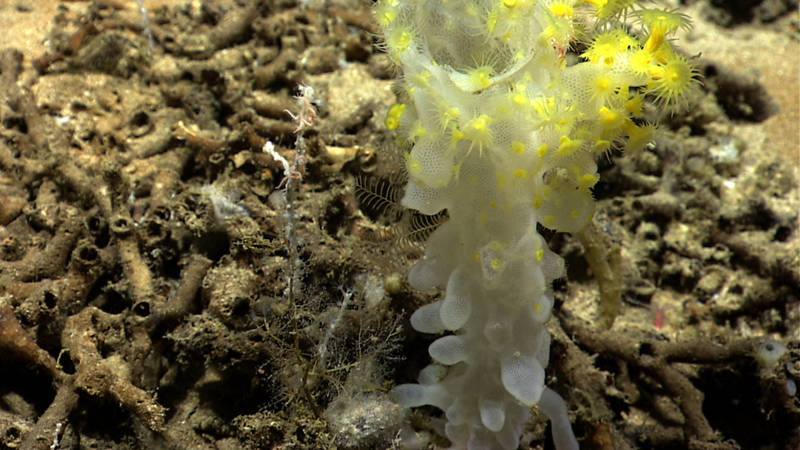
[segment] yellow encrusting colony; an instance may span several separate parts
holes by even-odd
[[[433,404],[447,411],[447,434],[456,448],[515,448],[530,406],[536,404],[552,418],[555,441],[559,448],[575,448],[568,422],[564,425],[563,400],[543,385],[550,339],[543,325],[551,312],[550,282],[563,274],[563,261],[546,247],[536,225],[567,232],[579,232],[591,219],[595,208],[591,190],[598,180],[595,158],[611,150],[639,151],[652,141],[656,125],[642,121],[643,99],[649,96],[661,107],[682,106],[697,83],[697,74],[689,60],[672,49],[670,40],[679,29],[690,26],[686,17],[674,11],[642,8],[633,0],[378,0],[374,13],[383,33],[385,51],[402,70],[403,102],[390,107],[384,124],[411,147],[405,158],[409,179],[402,204],[429,215],[447,208],[450,220],[430,236],[425,258],[413,267],[408,278],[414,288],[447,287],[444,299],[416,310],[410,322],[422,332],[456,331],[434,342],[428,351],[436,362],[422,372],[419,384],[399,385],[394,392],[399,401],[410,406]],[[495,386],[483,381],[487,373],[497,375]],[[626,18],[635,19],[632,27],[623,22]]]

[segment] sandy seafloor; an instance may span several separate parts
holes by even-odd
[[[135,1],[0,0],[0,448],[351,449],[444,447],[442,413],[434,408],[402,409],[387,395],[393,385],[412,381],[429,360],[425,348],[435,337],[414,332],[407,323],[409,312],[439,295],[414,291],[403,281],[409,266],[422,255],[418,237],[437,222],[400,211],[392,204],[402,190],[402,158],[382,121],[393,101],[394,68],[378,50],[368,2],[350,1],[145,1],[152,41],[143,30],[141,13]],[[702,0],[682,6],[696,26],[680,36],[681,50],[694,57],[705,84],[689,111],[664,118],[656,144],[636,156],[617,154],[601,164],[596,221],[624,279],[622,311],[608,332],[597,327],[598,288],[575,237],[549,233],[550,246],[567,260],[568,276],[557,282],[548,384],[565,398],[582,449],[800,449],[800,207],[800,21],[795,0],[718,2]],[[294,94],[298,83],[314,86],[319,117],[307,131],[303,171],[289,181],[296,234],[288,237],[283,167],[261,149],[268,140],[292,164],[297,156]],[[553,449],[546,418],[534,410],[519,447]],[[766,365],[758,355],[779,355]]]

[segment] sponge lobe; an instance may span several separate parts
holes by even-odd
[[[425,185],[432,188],[440,188],[446,186],[450,182],[453,171],[453,163],[451,155],[439,146],[439,143],[431,139],[423,139],[415,144],[409,156],[408,169],[411,177]]]
[[[538,402],[542,394],[544,387],[544,380],[545,376],[544,369],[541,364],[534,356],[526,355],[516,352],[503,358],[501,365],[501,378],[504,386],[516,399],[527,406],[532,406]]]
[[[474,289],[474,286],[470,279],[464,275],[464,270],[456,269],[451,275],[447,285],[446,294],[440,312],[441,321],[447,330],[456,330],[462,327],[467,321],[471,312],[471,296]]]

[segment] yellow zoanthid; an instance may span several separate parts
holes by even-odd
[[[491,146],[492,142],[492,136],[490,130],[490,126],[493,121],[491,117],[486,114],[482,114],[471,119],[466,123],[461,131],[464,137],[471,141],[470,150],[473,146],[477,146],[480,154]]]
[[[396,130],[400,125],[400,120],[406,108],[406,104],[402,103],[396,103],[388,110],[385,121],[385,126],[390,130]]]
[[[673,11],[654,9],[643,9],[635,12],[643,25],[650,31],[650,35],[645,43],[644,48],[651,52],[656,52],[662,44],[666,36],[674,33],[679,29],[690,29],[691,23],[686,15]]]
[[[668,105],[680,108],[684,106],[688,98],[688,94],[696,88],[699,82],[696,69],[690,64],[686,58],[673,52],[669,52],[665,63],[654,67],[650,73],[651,79],[646,88],[648,93],[652,94],[663,105]]]
[[[595,7],[596,9],[595,14],[598,19],[602,21],[605,21],[618,15],[627,8],[631,6],[635,3],[635,0],[583,0],[587,3]]]
[[[592,62],[601,62],[608,66],[613,65],[616,57],[627,50],[630,46],[638,45],[639,42],[619,28],[614,30],[602,33],[594,37],[589,47],[581,56]]]

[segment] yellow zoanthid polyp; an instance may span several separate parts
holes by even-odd
[[[663,42],[666,36],[674,33],[679,29],[685,29],[690,27],[690,22],[686,15],[673,11],[654,9],[642,9],[636,11],[636,15],[644,26],[650,31],[650,35],[645,43],[644,48],[651,52],[656,52]]]
[[[621,29],[614,30],[602,33],[594,37],[589,47],[581,56],[592,62],[601,62],[608,66],[613,64],[616,57],[627,50],[630,46],[638,44],[636,40],[628,35]]]
[[[627,111],[621,108],[611,108],[604,106],[598,111],[600,118],[599,123],[602,136],[607,137],[620,130],[622,126],[628,118]]]
[[[382,0],[376,4],[375,14],[376,20],[380,26],[387,27],[392,24],[396,20],[398,13],[397,0],[388,1]]]
[[[641,150],[646,146],[651,143],[655,135],[656,127],[654,124],[647,124],[639,126],[635,124],[631,121],[627,121],[623,128],[628,135],[628,139],[622,151],[633,153]]]
[[[560,137],[558,149],[559,154],[563,156],[570,156],[574,154],[582,145],[583,141],[579,139],[572,139],[565,135]]]
[[[691,22],[687,15],[680,13],[676,10],[646,9],[640,9],[634,13],[645,26],[652,31],[658,30],[666,34],[671,34],[680,29],[691,29]]]
[[[441,131],[445,131],[449,126],[456,123],[461,116],[461,112],[459,108],[455,106],[452,106],[445,102],[441,100],[438,104],[439,121],[441,122]]]
[[[591,97],[603,101],[608,100],[616,91],[618,84],[614,78],[612,73],[602,70],[598,70],[594,77],[590,80],[591,92]]]
[[[389,34],[387,34],[385,41],[389,51],[389,54],[396,58],[402,53],[406,51],[413,42],[413,35],[412,30],[408,27],[400,27],[395,29]]]
[[[400,125],[400,120],[407,106],[406,104],[401,103],[397,103],[390,108],[387,113],[385,121],[385,125],[389,130],[393,130],[397,129]]]
[[[490,86],[493,69],[491,66],[484,65],[471,70],[469,73],[469,80],[473,91],[478,91],[486,88]]]
[[[671,53],[665,63],[657,66],[650,71],[651,81],[647,86],[647,92],[655,96],[658,101],[662,103],[679,107],[683,107],[688,98],[688,94],[693,91],[693,89],[699,83],[696,70],[683,56],[669,52]]]
[[[638,118],[642,116],[643,108],[643,99],[640,93],[637,92],[627,100],[624,102],[624,106],[627,111],[631,113],[634,118]]]
[[[471,141],[470,150],[473,146],[477,146],[480,154],[481,153],[492,145],[492,139],[490,126],[493,121],[492,117],[486,114],[481,114],[481,115],[474,117],[467,122],[462,129],[463,136]]]
[[[602,22],[615,17],[635,3],[635,0],[583,0],[587,3],[595,7],[595,16]]]
[[[548,3],[548,7],[552,14],[557,17],[564,17],[571,18],[574,14],[574,0],[551,0],[546,3]]]
[[[641,48],[639,48],[631,53],[629,59],[629,65],[634,74],[639,75],[647,75],[655,65],[656,61],[655,55],[651,52]]]

